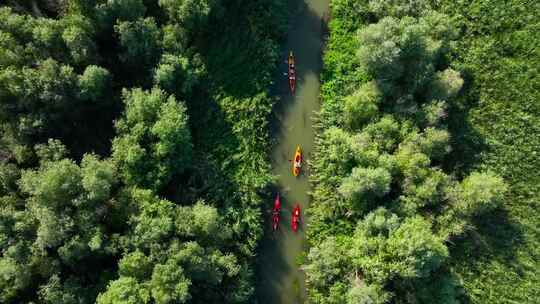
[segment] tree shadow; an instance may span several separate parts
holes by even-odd
[[[447,155],[443,162],[443,169],[447,172],[453,172],[460,179],[472,171],[481,160],[481,155],[489,151],[489,147],[484,138],[472,124],[469,118],[469,112],[478,105],[479,99],[479,93],[475,88],[475,80],[470,70],[461,71],[464,81],[464,86],[461,93],[454,102],[449,103],[447,124],[448,122],[448,129],[451,135],[451,140],[452,152]]]
[[[513,221],[506,207],[502,206],[494,210],[476,216],[471,220],[472,229],[465,234],[453,240],[449,247],[452,259],[451,264],[455,266],[458,270],[470,272],[477,274],[483,272],[486,262],[495,261],[508,269],[512,269],[517,273],[523,273],[524,266],[519,263],[516,250],[525,243],[521,224]],[[469,118],[471,111],[478,109],[480,96],[479,88],[471,71],[466,70],[461,72],[465,81],[465,85],[455,103],[450,105],[449,111],[448,128],[452,136],[451,143],[453,150],[445,159],[443,166],[446,172],[453,172],[460,181],[473,171],[478,169],[483,160],[481,157],[492,150],[481,133],[474,126]],[[471,301],[465,292],[461,299],[465,304]]]
[[[449,246],[451,256],[453,261],[451,263],[458,272],[464,271],[475,273],[480,273],[485,271],[486,263],[495,262],[500,265],[504,265],[504,268],[520,275],[523,275],[525,271],[525,265],[519,263],[517,255],[517,248],[524,244],[524,239],[522,230],[520,224],[511,220],[507,211],[499,207],[498,209],[479,215],[472,220],[473,229],[460,237],[452,241],[452,246]],[[470,303],[469,295],[463,293],[461,299],[465,303]]]

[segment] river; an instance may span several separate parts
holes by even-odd
[[[277,182],[282,201],[282,213],[280,226],[278,232],[271,232],[270,221],[266,221],[265,236],[259,249],[257,276],[257,295],[258,303],[278,304],[301,303],[305,301],[304,275],[299,268],[299,258],[305,248],[304,230],[306,225],[305,211],[309,204],[309,193],[308,170],[304,162],[303,173],[298,177],[292,176],[292,158],[297,145],[301,146],[305,160],[309,160],[313,148],[314,134],[312,116],[319,108],[319,76],[322,64],[323,33],[322,20],[328,13],[329,0],[314,0],[298,1],[292,0],[289,5],[292,13],[287,41],[283,54],[284,61],[290,49],[294,53],[297,76],[296,96],[291,96],[288,90],[287,77],[280,74],[276,80],[276,86],[280,96],[280,102],[276,108],[274,120],[278,122],[274,132],[276,142],[272,155],[272,171],[278,178]],[[296,202],[300,205],[302,212],[302,224],[296,233],[291,230],[291,211]],[[268,212],[264,214],[269,218],[273,200],[268,202]],[[286,64],[282,63],[282,72],[286,72]]]

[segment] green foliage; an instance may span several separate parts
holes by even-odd
[[[7,302],[11,301],[16,298],[17,293],[26,288],[29,284],[31,279],[30,274],[25,267],[12,258],[6,257],[0,258],[0,299],[3,302]]]
[[[149,258],[145,254],[140,251],[135,251],[125,255],[119,262],[119,275],[126,277],[132,277],[136,279],[141,281],[149,277],[152,271],[151,264]]]
[[[448,255],[447,249],[443,242],[431,233],[431,224],[420,217],[407,218],[401,224],[397,216],[383,209],[378,209],[373,213],[368,214],[357,226],[353,241],[353,246],[351,250],[351,255],[355,266],[360,268],[369,280],[383,283],[397,276],[405,278],[419,278],[428,276],[430,272],[436,270]]]
[[[128,304],[149,303],[149,291],[143,286],[136,281],[138,280],[128,277],[123,277],[119,279],[111,282],[107,288],[107,292],[98,296],[96,303],[101,304]]]
[[[184,277],[182,268],[174,263],[167,263],[167,264],[155,266],[150,285],[152,289],[152,296],[155,300],[155,303],[163,304],[174,303],[186,303],[190,296],[189,295],[188,290],[191,282]]]
[[[433,80],[432,84],[432,89],[431,96],[433,99],[444,100],[456,96],[462,87],[464,82],[460,75],[460,73],[450,68],[446,69],[447,70],[437,72]]]
[[[74,15],[70,18],[63,19],[66,27],[63,31],[62,36],[63,41],[70,53],[72,59],[75,64],[87,64],[95,61],[97,48],[95,41],[95,30],[91,21],[81,16]]]
[[[310,249],[307,258],[309,262],[303,269],[306,274],[306,283],[314,288],[318,288],[322,287],[329,282],[334,282],[340,279],[344,275],[343,268],[347,266],[349,262],[345,251],[335,238],[329,237],[317,246]]]
[[[350,289],[347,295],[347,304],[381,304],[388,303],[390,296],[380,285],[374,284],[369,284],[361,283],[357,284]]]
[[[377,104],[379,103],[380,95],[377,86],[373,83],[367,83],[362,86],[352,95],[345,98],[344,112],[345,116],[345,120],[351,129],[356,129],[358,128],[376,116],[378,112],[378,108]]]
[[[87,66],[83,74],[79,76],[79,80],[80,94],[82,99],[87,100],[94,102],[99,102],[104,103],[103,99],[107,98],[110,94],[110,88],[111,76],[109,72],[105,69],[98,66],[91,65]]]
[[[161,60],[154,73],[154,83],[168,92],[176,93],[178,95],[183,96],[190,95],[193,87],[197,85],[204,71],[204,67],[201,67],[202,63],[196,59],[191,61],[187,58],[180,56],[176,56],[169,54],[164,54],[161,59]]]
[[[435,68],[440,63],[440,59],[447,51],[445,45],[447,41],[455,38],[451,24],[439,21],[446,16],[433,12],[426,16],[418,19],[407,17],[399,19],[391,17],[385,17],[378,22],[361,29],[359,33],[360,45],[358,52],[359,60],[376,79],[378,85],[389,101],[396,103],[395,107],[401,111],[415,112],[414,99],[430,91],[429,87],[433,78],[436,85],[438,94],[434,93],[433,98],[444,99],[456,94],[463,83],[458,73],[452,70],[436,73]]]
[[[454,110],[455,119],[451,121],[450,127],[455,135],[455,152],[450,166],[460,168],[459,175],[473,171],[492,172],[504,178],[509,190],[497,208],[476,218],[476,229],[471,240],[463,240],[456,244],[456,258],[453,265],[458,278],[463,283],[464,293],[470,303],[534,303],[540,293],[540,268],[539,257],[540,239],[537,228],[540,224],[537,214],[540,190],[539,159],[540,136],[537,130],[540,126],[538,101],[539,97],[539,85],[538,68],[540,61],[538,46],[539,2],[528,3],[517,1],[478,1],[462,3],[451,1],[441,1],[439,9],[452,17],[457,26],[463,30],[459,42],[454,49],[456,59],[453,65],[457,71],[467,71],[467,81],[458,98],[459,104]],[[462,116],[458,113],[468,113]]]
[[[177,102],[174,96],[167,96],[161,89],[155,88],[150,91],[144,91],[140,89],[135,89],[131,91],[124,91],[123,97],[126,108],[125,116],[118,121],[116,125],[119,135],[113,142],[113,157],[117,161],[122,174],[128,184],[149,187],[158,190],[167,184],[175,174],[181,173],[187,168],[192,155],[192,149],[191,136],[187,124],[186,108],[183,103]]]
[[[502,201],[507,190],[507,186],[501,178],[491,173],[484,173],[474,172],[463,180],[460,186],[460,192],[458,196],[459,206],[465,214],[475,215],[496,208]]]
[[[209,18],[211,11],[220,10],[220,2],[215,0],[159,0],[159,4],[166,12],[170,20],[181,25],[190,31],[194,31],[200,28],[204,28]]]
[[[125,278],[134,278],[139,285],[134,285],[128,289],[139,295],[143,292],[150,292],[149,297],[157,303],[184,303],[193,298],[203,300],[215,299],[220,290],[219,284],[228,279],[235,278],[239,275],[240,266],[236,255],[218,249],[226,246],[232,237],[227,228],[223,228],[223,219],[214,208],[200,202],[191,207],[181,207],[169,201],[157,198],[150,190],[135,190],[130,194],[137,210],[131,220],[132,230],[129,234],[129,241],[136,250],[126,253],[119,264],[120,279],[111,284],[98,300],[112,298],[117,292],[117,285],[124,286]]]
[[[390,1],[378,0],[370,0],[368,4],[369,11],[374,14],[379,18],[387,16],[402,17],[408,16],[412,16],[416,17],[421,16],[428,12],[431,8],[430,1],[424,0],[394,0]]]
[[[146,18],[133,21],[124,21],[115,25],[115,31],[118,35],[119,39],[119,43],[123,51],[119,55],[119,59],[128,66],[138,71],[148,72],[157,62],[157,60],[160,56],[161,48],[161,32],[153,18]]]
[[[111,258],[117,248],[113,241],[114,237],[107,233],[114,227],[109,219],[117,210],[113,198],[117,191],[119,182],[114,164],[109,160],[100,160],[97,156],[90,154],[84,156],[80,166],[65,157],[66,149],[59,141],[50,140],[49,144],[35,147],[40,159],[39,168],[24,170],[18,182],[20,190],[26,201],[24,205],[18,204],[16,200],[10,205],[3,197],[0,209],[0,244],[3,255],[0,259],[2,293],[0,295],[6,302],[17,301],[23,293],[29,295],[38,287],[40,297],[44,303],[65,303],[84,302],[96,297],[96,292],[93,285],[99,285],[99,273],[104,270],[104,265],[100,263],[101,259]],[[60,281],[61,272],[74,273],[75,269],[83,273],[80,277],[68,276]],[[13,181],[6,180],[10,186]]]
[[[278,57],[278,42],[287,26],[287,11],[285,1],[232,2],[208,1],[75,0],[63,1],[8,2],[0,7],[0,192],[0,303],[90,303],[102,303],[249,303],[254,292],[254,259],[257,242],[262,234],[261,211],[262,194],[272,179],[269,173],[267,123],[274,101],[267,92]]]
[[[375,198],[383,196],[388,193],[390,189],[391,177],[390,173],[386,170],[382,168],[366,168],[358,167],[353,169],[351,175],[343,179],[342,183],[338,189],[339,193],[347,199],[355,202],[355,205],[368,204],[369,201]]]
[[[312,158],[311,175],[313,201],[310,207],[310,228],[307,232],[313,255],[303,266],[308,277],[308,297],[312,303],[387,303],[458,303],[461,299],[459,283],[451,274],[456,238],[467,239],[478,218],[496,210],[505,196],[507,184],[493,173],[477,173],[461,172],[447,163],[455,153],[450,144],[456,144],[452,128],[448,128],[449,122],[456,124],[450,114],[455,115],[456,102],[468,87],[462,77],[467,72],[450,64],[456,51],[457,27],[448,16],[433,10],[431,1],[332,1],[333,18],[330,24],[331,33],[325,56],[321,92],[323,101],[318,122],[317,148]],[[337,251],[348,248],[339,261],[350,261],[348,266],[339,262],[329,252],[321,254],[321,247],[340,239]],[[321,273],[323,254],[334,268],[327,277]],[[361,208],[354,209],[348,204],[352,201],[361,202]]]
[[[112,29],[116,22],[129,21],[134,21],[144,16],[146,11],[146,8],[142,0],[108,0],[104,3],[98,4],[96,7],[96,13],[98,21],[99,26],[103,29]]]

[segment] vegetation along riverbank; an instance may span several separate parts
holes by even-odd
[[[262,234],[261,197],[271,179],[268,152],[267,120],[274,101],[267,93],[277,61],[279,41],[283,39],[287,22],[283,1],[249,1],[235,0],[213,1],[74,0],[70,1],[8,1],[0,6],[0,255],[0,303],[248,303],[254,294],[254,257],[256,245]]]
[[[433,7],[429,1],[363,1],[333,0],[331,4],[330,36],[325,56],[321,90],[322,108],[318,118],[316,152],[311,164],[312,202],[309,212],[310,224],[307,231],[310,248],[303,267],[306,272],[309,299],[314,303],[532,303],[538,300],[538,234],[536,230],[538,201],[538,146],[538,39],[538,10],[528,9],[526,4],[488,1],[461,2],[447,1]],[[512,16],[519,13],[518,22]]]

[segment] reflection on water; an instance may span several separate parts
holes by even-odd
[[[292,18],[286,49],[283,54],[284,61],[290,49],[294,52],[297,72],[296,96],[290,96],[286,77],[278,79],[281,100],[277,110],[276,118],[281,124],[276,132],[277,141],[272,157],[273,173],[278,176],[278,184],[282,199],[282,215],[279,229],[276,233],[266,228],[266,234],[259,251],[257,278],[257,287],[258,303],[303,303],[305,298],[304,277],[298,266],[298,262],[305,245],[304,238],[305,221],[304,212],[309,203],[308,191],[309,185],[305,169],[299,177],[292,176],[292,160],[296,146],[300,145],[304,154],[304,158],[309,160],[313,146],[314,132],[311,118],[319,106],[319,74],[321,67],[322,33],[322,16],[328,12],[328,0],[307,0],[307,2],[294,1],[294,9],[299,11]],[[301,224],[297,233],[291,230],[291,214],[293,206],[298,203],[301,207],[302,213]],[[273,207],[273,200],[268,202],[268,212]],[[264,227],[270,229],[270,222]],[[286,63],[282,69],[286,72]]]

